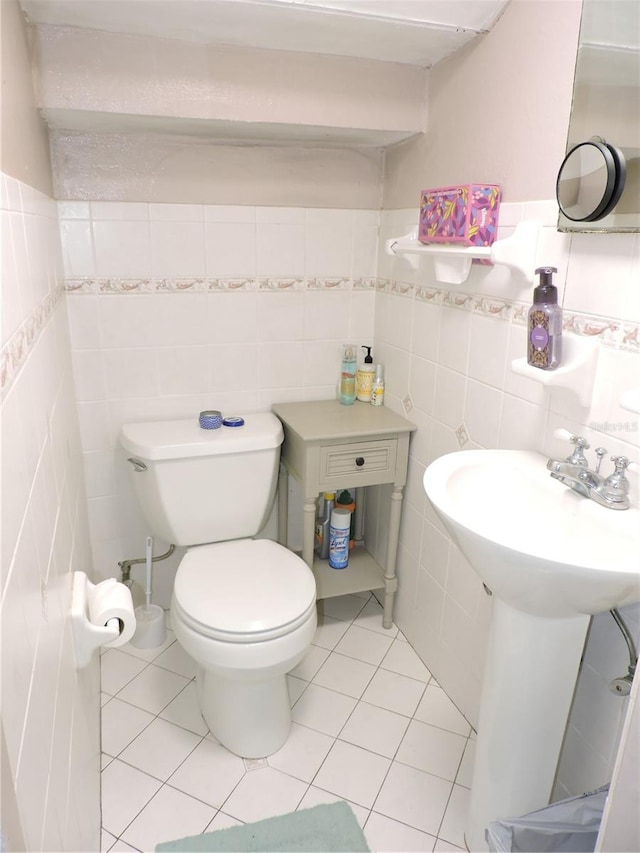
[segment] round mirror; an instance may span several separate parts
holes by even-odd
[[[590,141],[581,143],[570,150],[566,156],[559,170],[556,188],[556,196],[561,211],[569,220],[581,222],[591,222],[604,217],[611,211],[619,199],[624,185],[626,170],[624,157],[619,150],[603,142]]]

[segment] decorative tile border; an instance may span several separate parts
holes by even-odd
[[[374,291],[474,313],[522,326],[526,325],[529,304],[488,296],[459,292],[450,289],[416,285],[383,278],[368,278],[352,279],[348,277],[314,278],[259,278],[130,279],[92,278],[68,279],[64,287],[69,295],[85,294],[176,293],[248,291],[274,292],[329,291]],[[640,353],[640,324],[616,319],[565,311],[563,329],[578,335],[597,337],[603,345]]]
[[[48,323],[64,293],[64,286],[60,284],[42,300],[3,346],[0,352],[0,396],[4,397],[15,380],[37,340],[41,332]]]
[[[365,278],[351,279],[347,277],[316,278],[284,278],[261,277],[257,278],[232,278],[158,279],[146,278],[138,279],[120,278],[78,278],[66,279],[65,288],[69,295],[87,294],[98,295],[103,294],[152,293],[182,293],[232,291],[269,291],[273,292],[319,290],[341,291],[352,290],[375,290],[377,285],[376,278]]]

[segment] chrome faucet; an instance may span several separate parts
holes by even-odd
[[[590,469],[588,461],[583,452],[591,447],[585,438],[573,435],[569,439],[575,448],[565,460],[549,459],[547,465],[552,477],[559,480],[578,493],[607,508],[618,510],[629,509],[629,482],[626,476],[626,471],[631,461],[625,456],[612,456],[610,460],[614,462],[614,471],[606,478],[599,473],[602,460],[607,452],[605,448],[596,448],[595,452],[598,459],[594,470]]]

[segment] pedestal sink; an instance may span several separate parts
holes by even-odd
[[[478,575],[494,595],[494,607],[482,693],[476,758],[465,838],[470,851],[487,850],[484,831],[493,819],[519,816],[548,804],[591,614],[640,601],[640,513],[636,507],[619,513],[598,505],[550,477],[544,456],[530,451],[472,450],[448,454],[431,463],[424,475],[424,489],[441,520]]]

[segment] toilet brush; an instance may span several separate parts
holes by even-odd
[[[166,639],[166,629],[164,611],[160,606],[151,603],[152,587],[152,578],[151,580],[153,541],[151,537],[146,538],[146,571],[145,604],[135,608],[135,613],[137,626],[134,635],[130,641],[131,645],[141,649],[152,648],[162,645]]]

